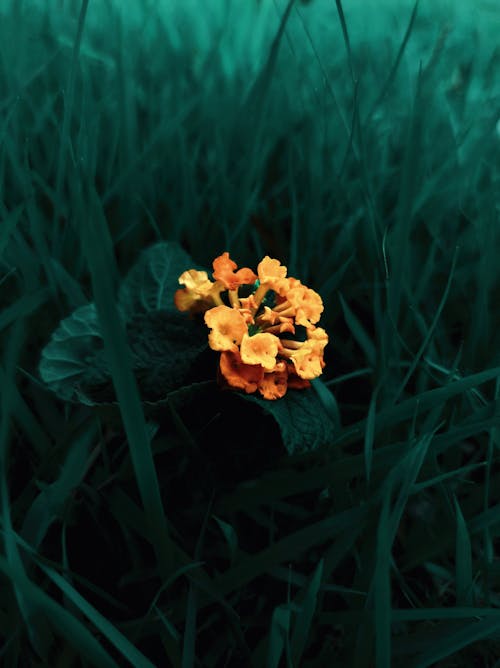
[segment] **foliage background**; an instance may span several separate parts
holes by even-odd
[[[377,666],[500,666],[499,559],[499,283],[500,13],[494,2],[384,3],[313,0],[288,7],[285,1],[185,3],[4,0],[0,9],[0,350],[0,482],[2,546],[0,556],[0,662],[6,666]],[[286,425],[256,405],[214,388],[210,358],[199,364],[195,386],[173,392],[152,416],[131,363],[129,331],[122,325],[116,300],[122,281],[143,250],[158,242],[176,242],[202,267],[226,249],[241,265],[254,266],[265,253],[280,259],[292,274],[321,293],[326,307],[322,321],[330,336],[323,379],[314,390],[336,431],[313,450],[289,455],[282,440]],[[61,400],[40,381],[40,355],[62,320],[92,301],[99,313],[104,355],[119,404],[95,407]]]

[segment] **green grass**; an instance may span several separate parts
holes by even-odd
[[[213,0],[203,16],[198,3],[4,0],[0,12],[0,664],[9,668],[131,666],[292,668],[497,666],[500,653],[500,470],[499,466],[500,374],[500,89],[499,10],[494,3],[398,3],[261,0]],[[322,322],[330,337],[322,379],[310,391],[335,424],[335,436],[311,452],[287,451],[281,441],[313,443],[315,415],[302,431],[275,405],[269,412],[220,391],[201,370],[192,394],[174,391],[156,408],[143,398],[118,300],[120,282],[145,248],[159,241],[178,242],[202,268],[227,249],[240,265],[254,267],[266,253],[281,260],[295,276],[321,293],[325,307]],[[61,320],[93,301],[117,405],[65,402],[46,388],[38,373],[41,353]]]

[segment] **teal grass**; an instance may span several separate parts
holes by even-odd
[[[500,665],[500,262],[500,10],[494,3],[330,1],[324,0],[216,0],[210,3],[153,1],[117,2],[3,0],[0,11],[0,665],[10,668],[130,666],[188,668],[460,667]],[[325,306],[321,322],[329,334],[324,373],[309,391],[335,425],[316,437],[314,409],[299,431],[280,403],[244,402],[217,387],[214,374],[197,378],[195,408],[174,391],[154,419],[143,397],[119,303],[120,283],[145,248],[162,241],[178,243],[202,268],[227,249],[240,266],[255,267],[264,254],[279,258],[289,272],[320,293]],[[40,355],[62,319],[93,301],[116,403],[91,406],[58,398],[39,378]],[[308,449],[286,452],[287,439]]]

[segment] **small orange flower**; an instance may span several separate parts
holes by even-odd
[[[316,324],[319,320],[324,308],[322,300],[319,294],[310,288],[302,284],[292,288],[287,294],[287,298],[289,302],[295,310],[295,321],[300,325],[308,327],[312,324]]]
[[[213,282],[209,280],[207,272],[191,269],[182,273],[178,280],[179,284],[184,285],[186,288],[177,290],[174,296],[174,302],[179,311],[194,311],[205,310],[217,304],[221,304],[220,293],[225,287],[219,282]]]
[[[235,272],[234,270],[237,269],[237,264],[231,260],[227,251],[213,261],[213,277],[220,282],[229,290],[236,290],[241,284],[253,284],[257,279],[257,275],[249,268],[242,268]]]
[[[244,363],[251,364],[260,364],[266,370],[273,370],[276,364],[276,357],[278,353],[278,339],[275,335],[268,333],[258,333],[252,336],[245,333],[241,341],[241,357]]]
[[[288,377],[287,362],[281,361],[276,364],[274,369],[268,373],[264,373],[263,377],[258,386],[258,389],[261,395],[266,399],[271,400],[275,400],[283,397],[286,393],[288,385]]]
[[[286,276],[287,272],[287,267],[282,265],[279,260],[273,259],[266,255],[257,266],[258,277],[261,284],[265,284],[270,287],[267,289],[275,289],[275,286],[279,284]]]
[[[252,393],[257,390],[264,377],[264,369],[259,365],[251,365],[243,363],[239,352],[230,352],[226,351],[221,353],[219,367],[221,374],[229,386],[237,389],[241,389],[248,393]]]
[[[296,279],[288,278],[286,286],[282,285],[280,288],[283,299],[274,309],[280,316],[293,317],[297,324],[307,327],[316,324],[319,320],[324,308],[322,300],[318,293],[304,285]]]
[[[220,305],[205,312],[204,318],[205,322],[211,330],[208,338],[210,347],[214,350],[221,351],[237,351],[243,337],[247,331],[247,325],[243,316],[239,311],[224,305]]]
[[[324,366],[323,355],[323,351],[328,342],[328,337],[324,329],[318,327],[313,330],[308,331],[308,339],[296,347],[297,342],[289,342],[294,344],[288,351],[288,355],[292,362],[299,377],[307,380],[311,380],[321,375]],[[287,346],[285,344],[283,353],[287,352]]]
[[[324,349],[328,342],[328,336],[324,329],[316,326],[323,311],[323,303],[319,294],[293,277],[287,277],[287,267],[269,256],[264,257],[258,265],[256,274],[249,268],[239,268],[226,251],[213,261],[213,275],[215,282],[210,281],[207,273],[193,269],[183,272],[178,281],[185,288],[176,292],[174,302],[180,311],[204,312],[204,320],[209,329],[208,342],[213,350],[220,351],[219,378],[225,385],[250,393],[258,391],[264,399],[275,400],[284,396],[288,389],[302,389],[310,386],[310,380],[320,376],[325,365],[323,357]],[[240,286],[258,284],[248,290],[245,297],[239,295]],[[297,325],[306,333],[306,341],[298,340],[300,331],[296,331]],[[227,291],[223,301],[220,294]]]

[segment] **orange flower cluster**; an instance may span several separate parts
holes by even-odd
[[[311,380],[319,376],[324,368],[323,351],[329,339],[326,331],[316,325],[324,308],[320,295],[293,277],[287,277],[287,268],[278,261],[267,256],[259,263],[256,274],[249,268],[239,268],[226,251],[213,261],[213,281],[209,280],[207,272],[191,269],[182,273],[178,280],[184,287],[175,293],[175,305],[181,311],[204,314],[204,320],[210,331],[208,338],[210,348],[220,352],[220,378],[226,385],[252,393],[258,391],[264,398],[272,400],[283,397],[288,388],[302,389],[309,386]],[[244,289],[246,296],[240,295],[241,286],[252,286]],[[228,295],[224,301],[221,295],[225,291]]]

